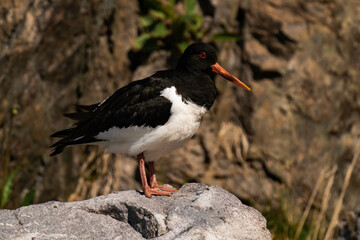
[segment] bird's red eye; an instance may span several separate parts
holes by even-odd
[[[202,52],[198,55],[202,58],[206,58],[207,54],[204,52]]]

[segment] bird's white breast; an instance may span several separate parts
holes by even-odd
[[[182,96],[177,93],[175,86],[164,89],[160,95],[166,98],[173,104],[170,110],[171,114],[169,119],[165,124],[154,128],[142,126],[143,127],[134,126],[123,128],[114,127],[96,136],[96,138],[107,140],[103,145],[106,147],[108,152],[117,153],[126,153],[130,155],[135,156],[143,152],[147,161],[153,161],[158,160],[161,156],[170,152],[179,147],[191,138],[199,127],[202,116],[206,113],[207,109],[205,107],[196,105],[190,101],[183,101]]]

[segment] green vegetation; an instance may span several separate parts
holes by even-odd
[[[268,224],[268,227],[272,232],[274,239],[313,240],[323,239],[328,240],[332,239],[341,208],[342,210],[343,199],[353,170],[360,156],[360,141],[358,144],[351,164],[346,171],[342,191],[335,205],[331,220],[326,217],[326,213],[329,208],[332,187],[335,179],[335,174],[337,170],[337,166],[329,167],[324,167],[320,173],[304,210],[303,209],[303,204],[299,204],[299,202],[291,191],[288,186],[283,185],[281,189],[280,205],[275,207],[271,204],[271,200],[269,198],[267,207],[257,209],[263,209],[263,214],[267,220]]]
[[[35,189],[30,190],[27,194],[26,194],[22,203],[22,206],[27,206],[33,204],[35,199],[35,193],[36,193]]]
[[[140,22],[145,32],[139,36],[136,42],[136,48],[146,51],[150,51],[155,49],[162,45],[169,43],[173,43],[182,52],[189,44],[190,40],[197,40],[203,38],[204,32],[200,29],[203,22],[203,18],[196,10],[196,0],[184,0],[184,11],[179,13],[176,8],[176,0],[164,1],[155,0],[155,1],[146,0],[143,3],[147,11],[146,15],[140,17]]]
[[[14,183],[15,178],[19,171],[19,169],[17,168],[13,170],[8,175],[10,168],[9,164],[10,160],[10,154],[11,142],[12,128],[13,118],[17,115],[19,110],[16,104],[11,109],[10,114],[9,127],[7,133],[7,137],[5,143],[5,147],[4,151],[2,155],[3,156],[2,167],[2,176],[0,188],[0,209],[4,209],[9,200],[12,192],[12,188]],[[34,201],[35,194],[35,190],[30,190],[24,198],[22,206],[26,206],[32,204]]]
[[[15,176],[17,174],[18,170],[19,169],[14,169],[8,177],[7,177],[1,190],[1,195],[0,208],[2,209],[5,205],[7,202],[12,191],[12,187]]]
[[[282,186],[282,191],[280,201],[280,205],[275,207],[271,203],[270,198],[268,201],[268,205],[262,213],[267,221],[267,226],[271,231],[274,239],[295,239],[296,233],[300,222],[301,216],[300,207],[302,206],[297,206],[295,199],[293,199],[292,194],[286,186]],[[301,230],[300,234],[297,239],[303,240],[307,239],[311,239],[311,230],[313,227],[311,222],[306,222]]]
[[[144,32],[136,39],[135,47],[139,50],[144,51],[152,51],[160,48],[177,49],[182,53],[191,42],[201,41],[207,31],[201,27],[204,21],[203,16],[196,11],[197,0],[187,0],[179,1],[171,0],[167,1],[155,0],[146,0],[141,3],[143,6],[143,13],[140,18],[140,22]],[[238,36],[236,34],[224,33],[218,33],[211,37],[211,42],[220,41],[234,41],[238,40]]]
[[[14,169],[10,174],[5,180],[5,181],[1,189],[0,209],[3,209],[7,203],[12,192],[12,188],[16,174],[19,172],[19,169]],[[22,206],[27,206],[31,204],[33,204],[35,196],[35,190],[33,189],[26,194],[23,201]]]

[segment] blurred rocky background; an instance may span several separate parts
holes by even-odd
[[[116,90],[132,81],[148,76],[156,71],[173,67],[182,50],[191,42],[202,41],[213,44],[217,48],[220,65],[252,87],[252,92],[247,92],[225,81],[217,81],[219,96],[211,111],[206,115],[195,137],[182,148],[162,158],[157,165],[160,183],[168,183],[178,187],[188,182],[200,182],[212,185],[217,184],[238,196],[244,203],[254,206],[264,214],[275,239],[330,239],[333,235],[339,239],[360,239],[357,219],[360,209],[360,165],[357,161],[356,144],[360,135],[360,2],[356,0],[185,0],[181,1],[149,0],[130,1],[120,0],[0,0],[0,154],[1,208],[11,208],[52,200],[71,201],[84,199],[117,191],[141,188],[136,161],[126,156],[106,155],[93,146],[78,146],[65,150],[63,154],[49,158],[49,147],[53,142],[48,135],[71,125],[71,121],[62,117],[62,113],[74,111],[73,104],[89,104],[101,101]]]

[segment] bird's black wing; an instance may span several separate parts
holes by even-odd
[[[67,145],[71,145],[88,143],[102,141],[102,139],[97,139],[95,136],[113,127],[125,128],[131,126],[145,126],[154,127],[165,124],[168,120],[170,116],[171,102],[167,99],[161,96],[161,91],[166,88],[171,86],[171,82],[167,81],[168,75],[168,71],[164,72],[160,72],[146,79],[133,82],[126,86],[117,90],[114,94],[104,101],[100,103],[87,106],[77,105],[77,112],[73,113],[63,114],[67,117],[76,120],[72,128],[67,129],[54,133],[51,137],[63,138],[50,147],[55,149],[50,156],[61,153]]]

